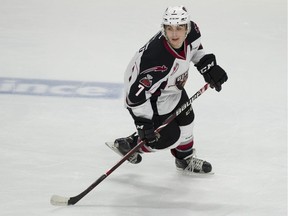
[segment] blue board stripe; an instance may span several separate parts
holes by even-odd
[[[113,99],[118,98],[122,96],[123,88],[123,84],[118,83],[98,82],[69,81],[65,80],[50,80],[34,79],[16,78],[0,77],[0,94],[28,95],[35,96],[42,96],[65,97],[93,98],[100,98]]]

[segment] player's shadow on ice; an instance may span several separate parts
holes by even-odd
[[[214,211],[224,206],[220,204],[214,203],[210,203],[204,200],[198,200],[197,197],[201,193],[201,189],[197,188],[186,187],[181,181],[192,181],[191,176],[174,176],[173,181],[171,179],[167,181],[163,177],[163,183],[159,185],[159,181],[156,183],[152,180],[148,178],[143,179],[141,175],[133,174],[127,174],[108,179],[111,182],[106,184],[112,184],[115,189],[115,193],[113,194],[105,192],[105,189],[98,191],[103,196],[112,196],[105,205],[102,200],[100,205],[95,197],[95,204],[87,205],[83,199],[84,202],[74,205],[80,207],[87,207],[114,208],[121,211],[122,208],[135,209],[152,209],[165,210],[174,209],[194,211],[210,210]],[[89,200],[89,204],[94,201]],[[203,176],[202,176],[202,178],[208,178]],[[234,209],[235,206],[231,208]]]

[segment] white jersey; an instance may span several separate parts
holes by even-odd
[[[200,41],[201,35],[197,25],[193,22],[191,22],[191,30],[184,41],[184,45],[181,50],[174,50],[169,44],[160,31],[144,46],[136,53],[130,62],[125,73],[124,83],[125,85],[125,105],[135,116],[148,119],[152,119],[154,114],[161,115],[167,114],[174,110],[181,97],[181,93],[188,77],[190,62],[196,64],[205,54]]]

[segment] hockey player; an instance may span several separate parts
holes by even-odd
[[[146,142],[138,152],[132,155],[129,159],[130,162],[135,164],[140,162],[142,158],[140,154],[146,152],[153,152],[164,149],[170,149],[172,154],[175,158],[176,168],[188,172],[207,173],[211,171],[213,166],[208,162],[195,157],[195,153],[193,135],[193,129],[194,113],[191,105],[187,108],[169,124],[160,131],[159,135],[153,131],[162,124],[164,120],[180,106],[189,99],[185,90],[184,86],[188,77],[190,63],[191,61],[194,65],[203,76],[206,82],[217,91],[221,91],[222,85],[228,78],[226,73],[216,62],[215,54],[206,54],[200,41],[201,37],[198,26],[193,22],[184,6],[173,6],[166,9],[164,14],[160,31],[134,55],[127,68],[125,75],[125,104],[133,119],[138,132],[124,138],[119,138],[114,141],[114,147],[123,155],[130,151],[141,139]]]

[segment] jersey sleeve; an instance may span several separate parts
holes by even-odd
[[[202,45],[201,40],[201,35],[200,30],[198,26],[195,22],[191,21],[191,28],[190,32],[187,37],[188,41],[191,45],[194,50],[194,54],[191,59],[191,61],[195,64],[199,62],[201,58],[205,55],[205,51]]]
[[[152,119],[153,115],[153,111],[152,106],[150,102],[150,98],[158,92],[165,82],[165,77],[167,73],[164,73],[169,69],[164,65],[158,65],[146,67],[142,60],[141,64],[139,66],[139,71],[134,71],[134,76],[130,76],[130,88],[126,96],[126,103],[135,116],[150,119]],[[137,70],[138,67],[135,66],[134,70]],[[149,65],[153,65],[153,63],[151,64],[149,60]]]
[[[172,66],[174,61],[173,57],[167,53],[163,44],[164,37],[162,36],[161,32],[159,32],[151,38],[148,43],[139,50],[131,61],[130,65],[126,71],[127,75],[125,79],[126,93],[126,105],[133,113],[136,117],[140,117],[148,119],[152,119],[154,112],[151,103],[150,99],[159,94],[161,88],[164,88],[167,77]]]

